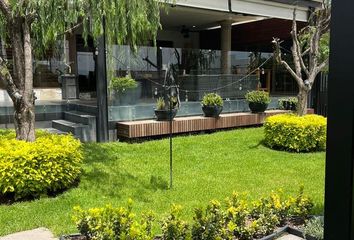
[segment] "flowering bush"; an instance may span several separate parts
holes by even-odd
[[[52,193],[68,188],[78,181],[81,171],[81,165],[83,160],[80,141],[69,135],[55,135],[41,131],[37,132],[37,140],[34,142],[28,142],[16,140],[14,131],[0,131],[0,198],[16,200],[26,198],[33,198]]]

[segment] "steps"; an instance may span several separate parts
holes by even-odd
[[[68,111],[64,113],[64,120],[52,120],[52,128],[56,129],[62,132],[72,133],[72,134],[83,142],[96,142],[96,116],[83,112],[77,111]]]

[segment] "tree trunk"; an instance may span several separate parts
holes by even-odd
[[[300,116],[303,116],[307,114],[308,99],[309,91],[307,88],[301,87],[300,88],[299,92],[298,97],[297,114]]]
[[[35,98],[33,88],[33,66],[30,30],[30,26],[25,17],[19,17],[14,19],[12,34],[13,60],[14,84],[17,89],[15,93],[8,88],[8,92],[14,103],[14,120],[17,140],[35,141],[35,121],[34,104]],[[21,97],[16,97],[13,95],[17,92]]]

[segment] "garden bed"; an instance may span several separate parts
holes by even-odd
[[[273,233],[260,239],[254,239],[257,240],[275,240],[285,235],[289,235],[288,234],[303,238],[304,237],[304,233],[300,230],[295,227],[291,226],[285,226],[279,228]],[[86,240],[88,239],[84,236],[80,234],[73,234],[69,235],[64,235],[59,238],[59,240]],[[312,236],[306,235],[306,239],[309,240],[317,240],[316,238]],[[160,236],[157,236],[153,239],[156,240],[161,240],[164,239]]]

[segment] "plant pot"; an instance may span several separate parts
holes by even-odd
[[[157,118],[157,121],[168,121],[173,120],[177,113],[177,109],[172,109],[172,111],[168,110],[155,110],[155,114]]]
[[[285,111],[286,110],[296,111],[296,103],[288,101],[284,101],[283,106]]]
[[[202,108],[205,117],[212,117],[216,118],[219,117],[219,116],[223,109],[223,106],[204,106],[203,104]]]
[[[249,102],[249,107],[252,113],[261,113],[265,111],[267,109],[268,105],[267,103],[263,103]]]
[[[292,111],[296,111],[297,107],[297,104],[295,103],[291,103],[290,106],[290,110]]]

